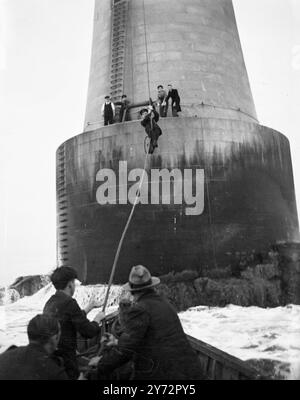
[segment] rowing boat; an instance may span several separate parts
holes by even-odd
[[[202,374],[198,373],[200,377],[203,373],[207,380],[259,380],[265,378],[245,362],[227,353],[204,342],[191,336],[187,335],[188,339],[198,356],[202,368]],[[78,343],[80,353],[82,357],[86,357],[95,355],[98,347],[94,340],[84,340],[81,338]],[[112,326],[118,315],[117,311],[106,316],[103,327],[106,332],[111,332]]]

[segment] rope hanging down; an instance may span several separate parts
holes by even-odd
[[[150,100],[151,96],[150,83],[150,77],[149,66],[148,49],[147,36],[146,19],[145,4],[145,0],[143,0],[143,10],[144,28],[145,47],[146,62],[147,72],[148,89],[149,101],[149,105],[151,105],[151,101]]]
[[[112,269],[105,298],[102,311],[105,312],[109,295],[110,290],[113,280],[115,271],[119,257],[122,245],[126,234],[133,216],[135,208],[139,199],[140,195],[141,188],[144,180],[149,153],[149,148],[145,158],[145,159],[143,172],[136,195],[134,203],[132,207],[132,209],[122,234],[115,256]]]
[[[117,264],[124,239],[128,229],[133,216],[136,205],[140,196],[140,192],[143,182],[145,175],[146,169],[149,153],[149,146],[145,159],[143,173],[140,182],[136,195],[136,196],[131,212],[129,216],[118,245],[117,252],[116,252],[111,272],[107,290],[103,306],[102,311],[105,312],[109,296],[110,291],[114,276]],[[149,105],[151,105],[150,81],[148,54],[147,37],[146,23],[145,4],[145,0],[143,0],[143,8],[144,26],[145,48],[146,57],[147,75],[148,87],[149,101]],[[152,125],[152,117],[151,119],[151,127]]]
[[[136,195],[135,200],[133,205],[129,216],[118,245],[117,252],[116,252],[112,268],[104,301],[102,309],[102,312],[105,313],[110,291],[112,284],[120,253],[125,237],[134,213],[135,208],[137,204],[139,198],[142,185],[144,180],[149,152],[149,148],[148,150],[145,159],[144,165],[143,172]],[[103,337],[106,332],[106,327],[105,320],[102,321],[101,332],[100,337]],[[102,351],[103,347],[103,343],[99,342],[97,354],[100,355]]]

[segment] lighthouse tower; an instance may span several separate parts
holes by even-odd
[[[182,99],[184,116],[210,116],[256,122],[256,113],[243,56],[231,0],[174,0],[171,5],[170,0],[125,0],[121,1],[97,0],[95,10],[94,34],[88,95],[85,123],[85,130],[92,130],[101,125],[99,112],[105,95],[111,94],[114,100],[120,100],[121,94],[126,93],[133,103],[139,103],[147,100],[150,85],[150,95],[156,98],[156,87],[160,84],[166,85],[170,83],[179,88]]]
[[[235,251],[267,250],[272,243],[299,239],[299,230],[289,143],[285,135],[259,124],[252,96],[231,0],[96,0],[91,64],[84,132],[62,144],[57,151],[57,233],[58,265],[74,265],[84,283],[107,282],[117,246],[132,206],[129,195],[124,197],[136,183],[130,177],[130,172],[143,169],[145,164],[144,131],[140,123],[138,111],[150,98],[156,99],[156,86],[172,84],[180,92],[182,113],[178,119],[169,115],[158,122],[164,134],[159,138],[159,146],[146,162],[147,181],[149,189],[149,203],[138,204],[122,248],[114,282],[125,282],[132,265],[145,263],[155,275],[187,269],[198,270],[205,265],[222,267],[228,265],[228,256]],[[188,213],[185,198],[180,203],[174,190],[176,182],[170,184],[170,195],[167,202],[162,189],[155,201],[151,203],[152,171],[164,174],[177,172],[181,177],[182,195],[186,185],[197,189],[197,173],[201,177],[199,185],[199,201],[201,205],[199,213]],[[130,101],[130,121],[104,127],[101,110],[105,95],[111,95],[114,102],[118,102],[125,93]],[[99,200],[99,188],[103,183],[103,170],[112,172],[116,197],[105,202]]]

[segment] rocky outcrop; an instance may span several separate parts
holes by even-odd
[[[290,304],[300,304],[300,243],[286,243],[273,246],[267,254],[258,254],[253,251],[249,254],[238,252],[234,254],[230,264],[225,268],[219,268],[209,269],[203,265],[196,271],[185,270],[179,273],[170,273],[161,277],[161,284],[157,290],[162,293],[174,304],[178,311],[182,311],[194,306],[203,305],[221,307],[231,304],[243,306],[274,307]],[[8,288],[17,291],[20,297],[31,296],[50,282],[50,277],[46,275],[36,275],[32,276],[20,277]],[[19,298],[15,292],[10,292],[9,297],[12,301]],[[5,294],[5,288],[0,289],[0,306]],[[89,295],[94,296],[96,292],[91,291]]]
[[[45,286],[50,282],[50,277],[47,275],[35,275],[33,276],[29,276],[21,277],[17,278],[15,282],[11,285],[10,284],[9,289],[14,289],[19,293],[20,297],[21,298],[26,296],[30,296],[34,294]]]
[[[239,305],[241,306],[276,307],[281,304],[281,292],[280,281],[269,282],[266,280],[257,278],[249,280],[232,278],[228,279],[215,280],[208,278],[199,278],[192,282],[180,282],[169,284],[164,284],[160,285],[159,291],[165,295],[176,307],[179,312],[200,304],[210,306],[223,307],[229,304]]]
[[[300,244],[280,244],[266,255],[259,257],[253,253],[243,255],[231,265],[226,268],[207,270],[203,268],[198,271],[186,271],[176,274],[171,273],[161,277],[161,283],[159,290],[174,304],[178,311],[183,311],[192,306],[203,305],[221,307],[231,304],[242,306],[274,307],[291,303],[300,305]]]

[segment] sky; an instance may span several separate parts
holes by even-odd
[[[86,102],[92,37],[94,0],[0,0],[0,286],[14,280],[17,276],[46,273],[55,267],[56,257],[55,153],[58,146],[67,139],[82,132]],[[262,124],[282,132],[289,138],[292,152],[296,192],[299,210],[300,196],[300,104],[299,98],[300,88],[300,0],[233,0],[247,69],[259,119]]]

